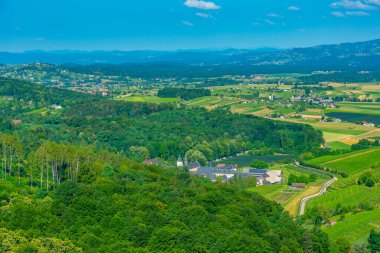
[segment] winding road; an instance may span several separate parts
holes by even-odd
[[[320,196],[324,194],[330,186],[338,180],[336,177],[323,172],[323,174],[328,175],[331,177],[332,177],[332,179],[324,183],[321,188],[319,192],[308,196],[303,197],[300,202],[299,210],[298,215],[301,216],[304,214],[306,207],[307,202],[312,199]],[[315,171],[314,169],[303,166],[300,166],[298,162],[296,162],[296,165],[305,169],[309,169],[310,170]]]
[[[333,177],[332,179],[325,183],[323,185],[318,193],[312,195],[306,196],[301,199],[299,210],[299,216],[301,216],[304,214],[306,205],[308,201],[312,199],[320,196],[324,194],[327,190],[329,186],[330,186],[338,180],[336,177]]]

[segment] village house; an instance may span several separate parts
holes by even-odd
[[[249,168],[245,170],[244,168],[242,172],[238,172],[237,167],[231,164],[220,164],[213,166],[203,166],[197,161],[193,162],[189,162],[186,155],[183,160],[179,157],[177,161],[177,167],[188,167],[190,174],[204,177],[214,181],[220,180],[226,182],[235,177],[235,176],[243,178],[252,177],[256,177],[257,181],[257,185],[266,185],[279,184],[283,182],[283,174],[281,170],[262,170]]]

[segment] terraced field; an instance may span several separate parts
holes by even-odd
[[[329,191],[329,192],[317,198],[311,200],[308,204],[308,208],[319,207],[333,211],[336,207],[338,203],[345,207],[356,207],[360,204],[367,203],[373,205],[377,203],[379,206],[380,202],[380,188],[378,187],[372,188],[364,186],[358,185],[354,185],[336,190]]]

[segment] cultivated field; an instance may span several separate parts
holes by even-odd
[[[344,171],[349,174],[354,174],[366,169],[373,167],[380,166],[380,148],[371,148],[373,149],[368,149],[337,155],[328,156],[324,156],[314,159],[308,161],[309,163],[319,165],[323,165],[323,166],[339,170]]]
[[[175,103],[180,102],[180,99],[178,98],[162,98],[154,96],[127,96],[129,97],[125,97],[117,98],[117,100],[120,100],[132,102],[137,102],[154,103]]]
[[[352,185],[347,187],[335,190],[332,190],[325,194],[317,198],[311,200],[308,204],[308,208],[319,207],[332,211],[340,204],[344,207],[352,207],[354,208],[362,204],[380,205],[380,188],[376,187],[372,188],[360,185]]]
[[[325,227],[323,231],[329,235],[331,241],[335,241],[340,238],[346,238],[349,242],[354,243],[362,243],[366,241],[368,237],[371,230],[374,229],[378,229],[380,226],[380,209],[375,209],[371,211],[365,211],[350,215],[347,215],[343,221],[339,221],[336,225],[329,227]]]

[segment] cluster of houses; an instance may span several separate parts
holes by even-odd
[[[179,157],[177,161],[177,167],[188,167],[190,174],[201,176],[209,179],[213,181],[220,180],[226,182],[235,177],[243,178],[252,177],[256,177],[257,185],[264,185],[281,184],[283,181],[283,174],[281,170],[269,170],[253,169],[251,168],[243,169],[240,173],[235,165],[227,164],[220,164],[213,166],[202,166],[198,161],[192,162],[188,162],[186,155],[183,160]]]

